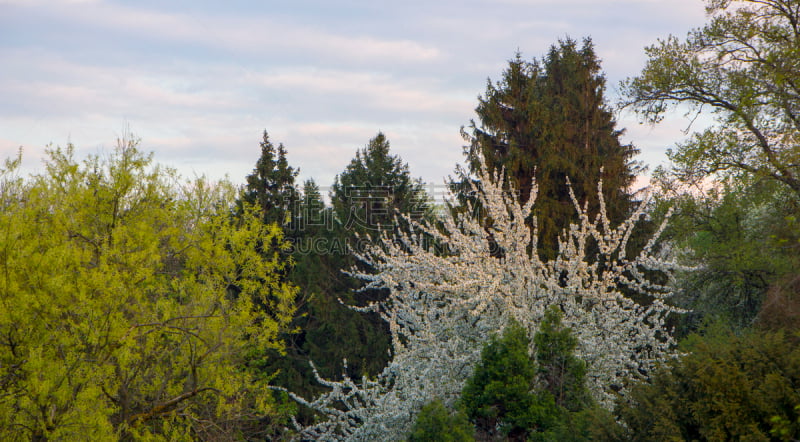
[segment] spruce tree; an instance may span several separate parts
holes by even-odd
[[[588,204],[590,214],[596,214],[599,209],[597,186],[599,179],[603,180],[603,195],[611,222],[618,222],[625,218],[632,203],[628,190],[638,169],[631,160],[638,150],[619,141],[623,131],[616,128],[616,123],[604,97],[605,81],[591,40],[586,38],[580,48],[574,40],[568,39],[552,46],[547,56],[540,60],[524,61],[519,54],[511,61],[501,80],[493,85],[490,80],[476,110],[480,122],[471,121],[471,133],[463,132],[470,144],[464,148],[471,172],[477,171],[480,155],[485,157],[490,172],[504,169],[511,185],[520,192],[520,201],[527,201],[530,196],[532,179],[536,179],[538,194],[534,211],[538,218],[541,234],[538,251],[545,258],[553,258],[557,246],[557,235],[571,221],[575,212],[568,193],[567,178],[571,181],[575,196],[581,204]]]
[[[261,210],[264,223],[276,223],[282,226],[290,220],[299,197],[295,183],[295,179],[299,171],[288,164],[286,149],[282,143],[276,148],[269,139],[266,129],[260,144],[261,154],[251,174],[246,177],[246,185],[243,191],[242,200],[250,204],[255,205]]]
[[[368,234],[374,239],[383,231],[396,229],[395,218],[398,213],[409,215],[418,220],[426,213],[424,190],[421,180],[412,178],[407,164],[403,163],[400,157],[389,153],[390,143],[383,133],[378,133],[363,149],[359,150],[344,171],[337,176],[331,192],[332,205],[339,222],[351,236]]]
[[[420,180],[412,178],[407,164],[397,155],[391,155],[389,141],[383,133],[378,133],[364,148],[357,151],[354,158],[336,178],[330,194],[333,216],[329,251],[319,258],[320,265],[327,263],[326,267],[333,276],[331,291],[319,294],[312,307],[316,329],[309,331],[308,351],[311,355],[324,361],[319,371],[339,375],[343,357],[348,359],[349,375],[359,377],[366,373],[374,375],[380,372],[388,361],[389,331],[377,313],[362,314],[342,305],[338,299],[349,305],[359,305],[385,299],[386,293],[380,290],[357,290],[362,284],[342,272],[362,265],[351,252],[362,252],[367,241],[378,241],[382,232],[396,230],[395,218],[400,213],[418,219],[426,213],[424,190]]]
[[[468,379],[462,393],[461,401],[469,417],[475,424],[479,434],[487,438],[497,438],[496,429],[511,440],[524,440],[533,433],[547,431],[554,427],[559,419],[559,410],[552,395],[548,392],[537,391],[536,386],[537,363],[528,353],[529,339],[525,328],[513,319],[503,333],[502,337],[492,336],[481,353],[481,360],[475,368],[473,375]]]
[[[390,143],[381,132],[359,151],[343,172],[337,176],[331,194],[332,207],[326,208],[318,187],[313,182],[306,182],[290,230],[295,237],[294,260],[296,264],[289,278],[301,288],[300,317],[294,322],[300,331],[289,339],[287,359],[276,379],[282,385],[295,392],[308,395],[322,391],[315,382],[308,361],[312,361],[322,377],[339,378],[343,372],[343,359],[347,360],[346,374],[354,378],[381,373],[388,360],[390,340],[388,328],[376,313],[362,314],[347,307],[381,299],[385,295],[379,290],[359,290],[361,283],[343,272],[359,264],[352,253],[353,249],[360,250],[369,238],[376,240],[382,231],[394,229],[396,211],[414,216],[425,211],[422,185],[411,177],[407,165],[397,156],[389,154]],[[313,416],[303,415],[298,419],[309,422]]]
[[[585,384],[586,372],[586,365],[584,361],[574,355],[579,341],[570,328],[563,325],[561,311],[554,305],[548,308],[540,325],[540,329],[534,336],[538,366],[538,374],[544,382],[545,389],[552,395],[555,400],[556,404],[570,411],[579,411],[591,403],[591,399]]]

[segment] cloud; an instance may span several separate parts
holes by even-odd
[[[303,94],[321,95],[333,94],[345,101],[350,102],[352,107],[356,102],[361,107],[405,112],[446,114],[458,109],[469,108],[472,100],[459,95],[457,91],[452,90],[446,85],[431,78],[419,79],[397,78],[387,74],[379,74],[368,72],[315,69],[305,69],[299,70],[291,69],[269,74],[250,73],[245,80],[255,85],[271,89],[280,89],[301,90]]]
[[[248,54],[295,53],[319,60],[328,58],[360,63],[367,62],[386,61],[410,63],[423,63],[433,61],[443,56],[441,51],[433,45],[425,44],[409,39],[397,39],[381,38],[374,35],[354,35],[350,33],[338,33],[302,23],[281,21],[268,15],[250,17],[239,15],[165,12],[116,4],[97,2],[81,9],[65,8],[63,3],[39,12],[43,14],[53,14],[70,23],[95,29],[99,32],[125,33],[131,38],[148,40],[164,45],[193,44],[225,51]]]
[[[192,8],[178,11],[173,3],[133,3],[89,2],[78,7],[68,1],[0,1],[12,13],[0,15],[0,25],[12,38],[1,38],[0,103],[0,152],[8,156],[21,144],[36,150],[52,141],[62,145],[69,140],[90,152],[114,146],[114,139],[127,122],[143,140],[143,148],[156,150],[156,159],[177,166],[183,174],[208,173],[217,178],[227,173],[241,183],[257,159],[261,130],[268,129],[274,140],[286,143],[292,164],[301,168],[303,177],[313,177],[326,186],[379,129],[389,136],[393,151],[409,163],[413,175],[438,183],[461,158],[460,125],[468,124],[487,77],[497,80],[517,48],[526,58],[541,57],[558,38],[592,35],[613,92],[617,80],[637,73],[645,61],[642,47],[671,32],[681,34],[702,21],[702,2],[695,0],[530,1],[402,2],[391,3],[302,1],[265,5],[248,4],[248,10],[236,10],[237,1],[210,11],[208,2],[192,3]],[[664,149],[682,137],[683,119],[652,128],[639,126],[635,119],[624,117],[619,124],[630,128],[626,137],[643,149],[642,159],[651,164],[664,160]]]
[[[0,5],[18,6],[27,7],[39,6],[76,5],[83,5],[95,3],[99,3],[103,0],[0,0]]]

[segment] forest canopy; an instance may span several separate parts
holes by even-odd
[[[21,153],[0,165],[0,440],[69,440],[550,440],[797,440],[800,435],[800,66],[800,0],[707,0],[708,23],[683,37],[668,36],[647,48],[643,71],[623,82],[617,109],[607,102],[605,77],[592,39],[560,39],[542,57],[525,60],[519,51],[477,99],[476,118],[463,128],[465,166],[457,166],[447,202],[433,201],[382,131],[352,149],[353,157],[335,178],[328,192],[312,178],[300,183],[291,147],[274,141],[266,130],[253,140],[253,170],[242,181],[185,179],[144,151],[134,137],[123,137],[113,151],[77,159],[75,146],[49,147],[39,171],[25,175]],[[667,156],[673,162],[654,171],[651,187],[637,193],[630,187],[642,171],[635,146],[624,143],[615,111],[631,108],[647,123],[658,124],[674,107],[713,115],[713,124],[676,143]]]

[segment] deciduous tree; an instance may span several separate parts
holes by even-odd
[[[513,193],[509,195],[502,176],[479,169],[480,186],[472,187],[480,203],[494,222],[489,232],[469,206],[464,210],[446,211],[436,227],[428,223],[411,223],[413,230],[383,237],[382,243],[368,248],[360,257],[371,266],[369,271],[355,271],[355,275],[368,283],[367,287],[388,290],[388,299],[359,310],[379,312],[392,333],[392,361],[377,378],[363,378],[360,383],[346,377],[338,383],[319,379],[330,390],[311,402],[294,395],[297,401],[322,413],[328,418],[300,429],[304,438],[400,439],[408,432],[418,410],[433,398],[454,401],[474,369],[487,336],[504,329],[513,317],[531,333],[538,329],[547,307],[556,304],[564,313],[563,323],[577,335],[576,355],[587,362],[586,384],[593,397],[608,408],[619,390],[623,391],[630,379],[642,377],[671,356],[674,342],[665,326],[665,315],[677,310],[665,303],[672,291],[648,278],[653,272],[671,274],[672,261],[656,254],[653,247],[664,225],[637,255],[629,256],[626,245],[639,219],[644,216],[647,200],[622,224],[613,226],[607,217],[601,195],[599,216],[591,219],[576,199],[572,199],[579,221],[562,234],[557,258],[543,262],[536,251],[538,236],[535,217],[528,223],[535,200],[535,185],[524,207]],[[648,301],[643,305],[627,295],[631,291]],[[433,237],[439,247],[435,250],[426,238]],[[501,247],[503,254],[494,254],[491,247]]]
[[[711,174],[743,174],[771,178],[800,193],[800,55],[800,8],[796,0],[706,0],[709,24],[690,32],[685,39],[669,36],[646,49],[649,59],[641,74],[622,83],[622,89],[626,97],[621,104],[631,106],[648,122],[658,122],[674,105],[684,105],[697,112],[710,111],[717,124],[694,135],[669,153],[678,173],[684,180],[695,181]]]
[[[262,224],[257,210],[245,204],[238,219],[232,219],[237,189],[227,183],[212,184],[202,179],[182,185],[173,171],[151,164],[151,156],[141,153],[130,140],[106,159],[91,157],[82,163],[74,159],[72,147],[51,149],[43,173],[26,179],[16,175],[19,162],[7,162],[0,172],[0,387],[0,438],[7,440],[55,440],[136,438],[171,439],[193,438],[217,440],[252,430],[263,433],[269,422],[262,420],[274,412],[263,393],[268,379],[245,368],[246,355],[254,350],[281,347],[277,334],[293,316],[295,289],[276,278],[284,264],[273,254],[256,253],[256,243],[282,243],[280,229]]]

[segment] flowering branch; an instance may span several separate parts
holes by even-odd
[[[358,385],[346,376],[340,383],[317,379],[332,390],[311,402],[292,395],[296,400],[322,413],[328,420],[300,429],[303,439],[403,439],[420,407],[434,398],[453,403],[480,357],[481,348],[492,333],[500,333],[513,317],[534,335],[549,305],[558,305],[564,314],[563,323],[574,331],[579,341],[577,355],[588,363],[587,384],[599,403],[610,408],[617,391],[624,390],[627,380],[644,376],[658,363],[672,356],[675,342],[665,328],[667,314],[682,311],[665,303],[672,293],[670,287],[647,278],[655,272],[670,279],[676,264],[655,253],[655,244],[667,221],[662,223],[646,246],[636,256],[628,257],[627,246],[637,222],[645,216],[649,198],[642,201],[628,219],[615,228],[610,225],[599,182],[600,212],[593,220],[569,190],[578,218],[560,237],[558,257],[543,263],[537,253],[538,228],[532,212],[537,190],[534,184],[530,199],[522,206],[506,188],[502,172],[490,174],[483,163],[479,172],[480,184],[470,183],[478,202],[466,204],[465,210],[445,211],[438,227],[406,218],[411,231],[382,236],[380,244],[371,246],[359,258],[370,265],[374,272],[354,271],[350,274],[363,280],[368,288],[387,288],[390,294],[385,301],[356,309],[376,311],[388,322],[392,338],[392,360],[375,381],[364,379]],[[488,228],[474,212],[476,203],[493,222]]]

